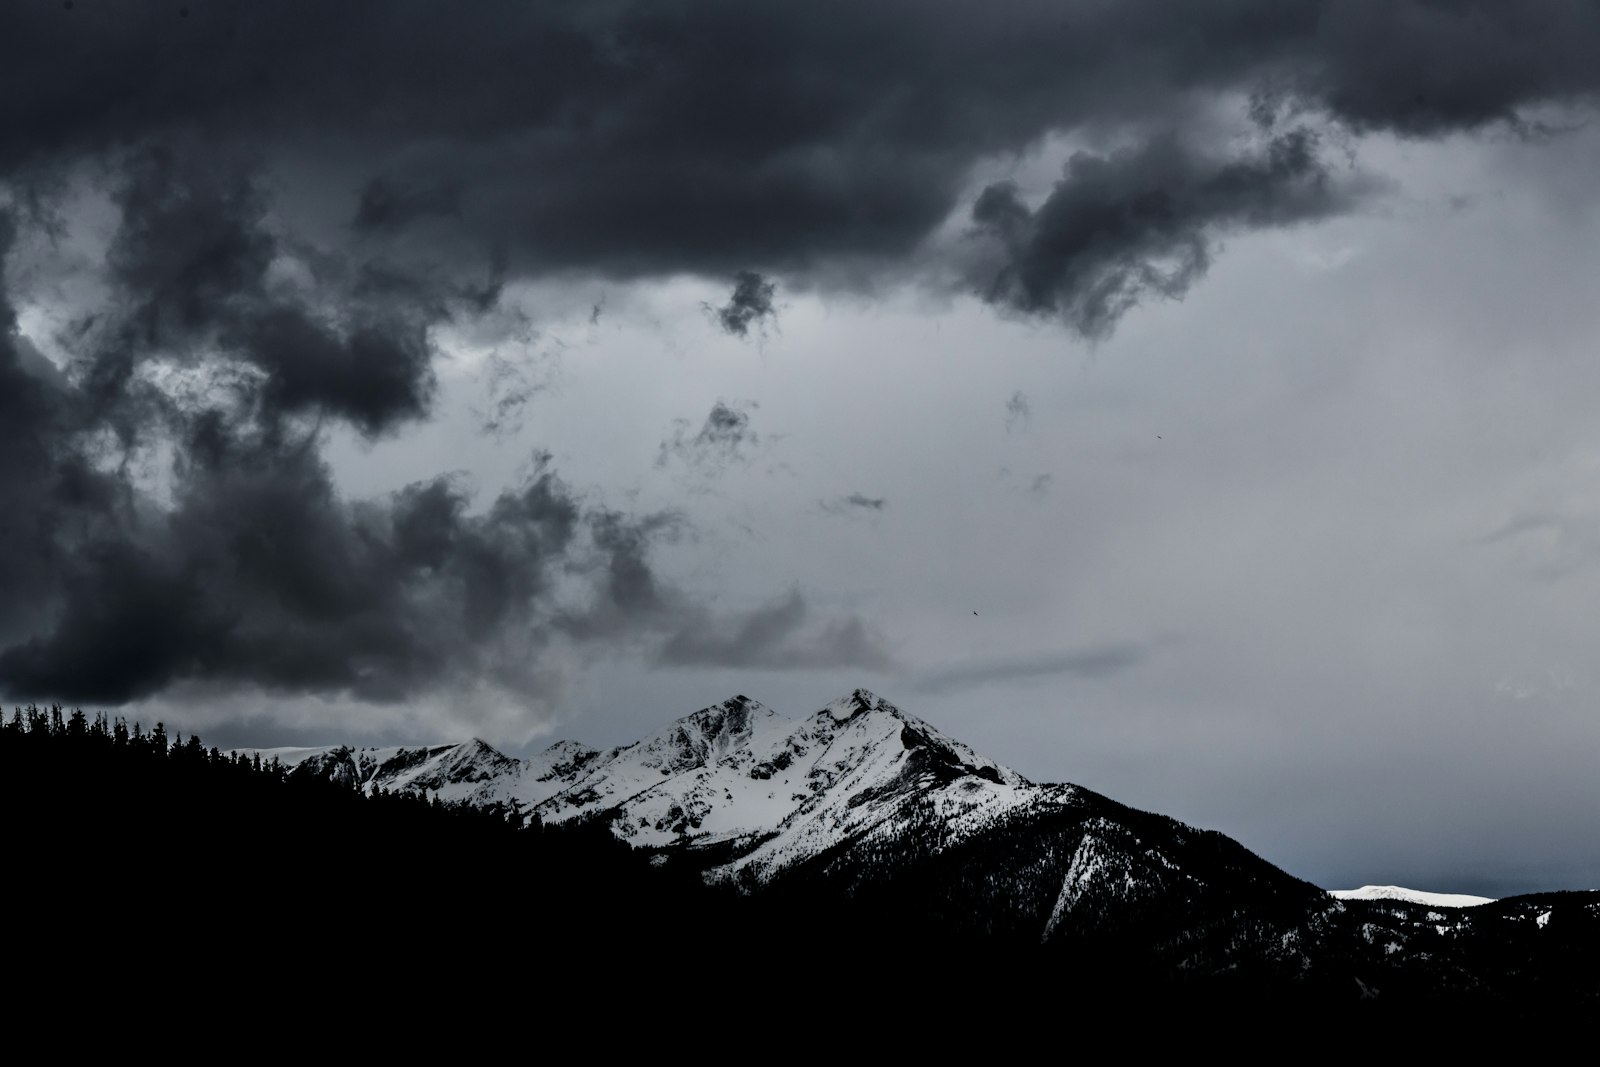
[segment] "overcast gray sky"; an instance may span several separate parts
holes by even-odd
[[[1485,894],[1600,886],[1600,717],[1596,707],[1600,577],[1600,133],[1592,129],[1600,21],[1591,5],[1357,4],[1025,4],[775,9],[693,4],[669,18],[614,4],[488,9],[441,27],[397,4],[319,18],[316,39],[289,17],[221,4],[139,15],[86,1],[11,11],[8,100],[33,87],[0,143],[4,301],[15,324],[0,347],[0,413],[9,429],[0,587],[0,694],[160,717],[222,745],[426,741],[476,735],[519,753],[561,737],[619,745],[738,691],[798,717],[862,684],[1038,781],[1070,781],[1232,836],[1293,873],[1331,887],[1382,881]],[[97,73],[27,82],[32,57],[54,49]]]

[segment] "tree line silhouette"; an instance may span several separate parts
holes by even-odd
[[[0,802],[11,907],[4,948],[10,973],[102,986],[143,982],[153,962],[246,985],[292,972],[307,990],[356,970],[378,984],[430,989],[453,974],[553,1004],[650,997],[656,975],[699,1005],[709,996],[727,1011],[771,998],[811,998],[819,985],[916,1010],[1030,1025],[1067,998],[1108,1018],[1153,1005],[1197,1015],[1267,1001],[1318,1016],[1355,1010],[1367,1021],[1403,1021],[1419,1003],[1437,1015],[1444,998],[1520,1012],[1539,1004],[1600,1005],[1586,964],[1600,948],[1600,909],[1587,894],[1555,895],[1545,925],[1479,912],[1481,931],[1457,942],[1435,935],[1414,908],[1350,908],[1318,949],[1322,981],[1289,983],[1277,969],[1230,965],[1226,981],[1190,982],[1173,966],[1173,954],[1225,957],[1228,943],[1294,928],[1300,893],[1288,875],[1211,901],[1178,895],[1108,913],[1069,939],[1042,946],[1035,928],[1007,929],[1017,885],[1007,876],[1048,841],[1003,835],[925,854],[878,844],[854,850],[843,865],[825,853],[767,888],[706,885],[700,875],[727,847],[714,845],[694,857],[630,849],[602,819],[550,827],[507,806],[443,802],[436,794],[370,789],[292,768],[119,717],[31,706],[0,723]],[[1217,835],[1198,834],[1188,867],[1235,866],[1239,847]],[[1403,965],[1380,951],[1390,932],[1420,950]],[[1358,977],[1389,992],[1381,1011],[1361,1002]],[[1164,832],[1161,816],[1121,813],[1152,838]],[[1064,823],[1048,831],[1069,848],[1076,830]]]
[[[559,913],[563,938],[628,924],[621,900],[650,882],[649,895],[682,891],[598,824],[551,830],[503,805],[480,807],[413,792],[368,789],[313,775],[297,774],[274,758],[205,746],[198,735],[169,735],[161,722],[149,730],[118,717],[34,706],[16,709],[0,728],[0,810],[4,810],[8,864],[29,895],[68,912],[113,909],[124,915],[182,914],[185,925],[284,932],[444,924],[497,912],[502,922]],[[120,924],[107,935],[136,949],[146,927]]]

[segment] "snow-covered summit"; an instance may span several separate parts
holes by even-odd
[[[369,789],[424,791],[445,800],[500,807],[547,825],[584,823],[651,852],[649,861],[751,891],[768,886],[824,916],[842,899],[883,917],[893,936],[919,936],[924,927],[1036,945],[1118,937],[1148,948],[1178,974],[1222,974],[1238,969],[1290,978],[1310,973],[1319,960],[1364,960],[1359,978],[1384,984],[1385,969],[1436,959],[1436,939],[1472,929],[1468,914],[1449,920],[1429,908],[1472,908],[1489,898],[1378,886],[1328,892],[1281,871],[1232,840],[1067,784],[1035,784],[868,690],[857,689],[801,718],[789,717],[741,694],[671,721],[641,741],[604,751],[564,739],[521,761],[478,741],[411,748],[304,748],[262,752],[295,770]],[[1541,930],[1559,925],[1549,901],[1538,901],[1525,916]],[[1388,907],[1361,901],[1410,901],[1424,908]]]
[[[1031,784],[1022,775],[996,762],[978,754],[966,745],[947,736],[925,721],[906,712],[868,690],[858,688],[850,696],[829,704],[814,717],[828,716],[838,722],[846,722],[859,717],[879,717],[900,722],[902,731],[902,741],[908,748],[923,745],[934,747],[955,764],[968,772],[996,782],[1015,786]]]
[[[718,868],[721,877],[749,872],[761,879],[855,835],[892,830],[910,804],[944,804],[955,828],[981,826],[975,811],[992,815],[1038,794],[1026,779],[863,688],[799,720],[788,718],[742,694],[677,719],[649,738],[605,752],[564,740],[525,760],[513,760],[480,741],[416,748],[266,750],[290,767],[372,789],[423,790],[446,799],[513,806],[550,824],[594,817],[605,820],[619,837],[640,846],[704,848],[716,844],[736,858]]]
[[[1336,898],[1346,900],[1392,900],[1426,905],[1434,907],[1463,908],[1493,903],[1495,898],[1461,894],[1436,893],[1386,885],[1367,885],[1357,889],[1328,891]]]
[[[656,850],[659,862],[685,865],[706,879],[750,889],[784,880],[899,901],[919,896],[923,906],[979,932],[1007,928],[1012,936],[1044,941],[1068,939],[1147,908],[1207,911],[1216,920],[1280,895],[1304,896],[1309,922],[1342,912],[1338,902],[1223,839],[1067,784],[1036,784],[866,689],[857,689],[801,718],[787,717],[741,694],[669,722],[650,737],[605,752],[564,740],[520,761],[478,742],[417,748],[281,750],[278,758],[305,773],[332,776],[372,789],[421,789],[447,800],[502,806],[548,825],[592,822],[634,846]],[[1279,929],[1253,947],[1292,968],[1302,967],[1314,924],[1286,939]]]
[[[601,755],[599,751],[574,741],[562,740],[553,744],[527,761],[527,773],[540,781],[551,780],[577,772]]]
[[[884,818],[911,794],[944,787],[961,778],[1004,789],[1027,785],[1019,774],[983,757],[867,690],[858,690],[801,720],[792,720],[742,695],[681,718],[653,737],[598,758],[564,789],[538,801],[532,810],[548,823],[604,815],[621,838],[652,847],[729,845],[742,854],[723,870],[728,875],[752,866],[765,874],[798,861]]]

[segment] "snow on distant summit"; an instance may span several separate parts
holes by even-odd
[[[1434,907],[1463,908],[1492,903],[1496,899],[1472,895],[1435,893],[1394,886],[1367,885],[1357,889],[1328,891],[1333,897],[1343,900],[1393,900],[1421,904]]]
[[[970,809],[982,799],[1003,804],[1028,783],[1017,773],[979,755],[869,691],[859,689],[802,720],[791,720],[742,695],[678,720],[657,735],[598,758],[561,791],[536,802],[532,810],[549,824],[592,815],[609,818],[615,834],[635,845],[705,849],[716,844],[738,855],[711,873],[719,879],[748,873],[762,882],[781,869],[889,821],[911,796],[956,787]]]
[[[372,789],[428,791],[448,801],[506,804],[551,824],[586,818],[605,818],[616,835],[636,846],[706,848],[717,844],[736,857],[712,871],[712,877],[754,876],[758,881],[854,836],[894,830],[896,816],[914,800],[942,810],[955,837],[978,830],[990,818],[1024,801],[1060,798],[1062,786],[1043,789],[865,689],[860,689],[801,720],[791,720],[743,694],[680,718],[652,737],[605,753],[565,740],[526,760],[514,760],[480,741],[418,748],[312,748],[261,750],[262,758],[276,758],[293,769]]]

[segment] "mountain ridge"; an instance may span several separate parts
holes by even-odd
[[[1129,807],[1080,786],[1031,783],[864,690],[795,721],[740,696],[676,721],[646,740],[604,752],[566,741],[519,761],[480,741],[393,749],[293,748],[265,760],[206,751],[194,736],[180,745],[99,719],[92,728],[35,714],[0,731],[13,836],[33,873],[88,904],[109,871],[152,871],[138,913],[152,913],[199,885],[228,887],[199,899],[211,920],[270,885],[268,912],[300,924],[324,924],[331,908],[350,923],[370,922],[374,901],[390,901],[395,931],[446,899],[469,914],[498,902],[555,916],[560,965],[607,986],[618,957],[659,964],[687,937],[715,973],[728,962],[803,982],[839,960],[898,961],[912,973],[952,978],[951,994],[1023,969],[1041,1004],[1086,996],[1115,1003],[1129,990],[1159,989],[1192,1006],[1196,992],[1218,1004],[1286,997],[1317,1012],[1376,999],[1395,1006],[1461,1004],[1537,1015],[1550,1002],[1575,1011],[1600,1010],[1592,961],[1600,943],[1600,893],[1546,893],[1455,909],[1401,899],[1345,900],[1292,876],[1223,834]]]
[[[753,852],[719,868],[712,878],[735,878],[751,867],[758,881],[837,842],[841,836],[873,829],[919,789],[959,787],[963,801],[947,805],[954,816],[991,803],[1015,802],[1018,792],[1041,788],[868,690],[859,688],[803,718],[790,719],[742,693],[679,718],[642,740],[603,751],[565,739],[521,761],[505,756],[477,738],[454,745],[354,749],[347,746],[255,750],[264,759],[277,759],[293,771],[371,789],[428,791],[447,801],[505,805],[550,825],[590,817],[609,817],[616,835],[638,846],[662,848],[748,842]]]
[[[1127,935],[1147,940],[1166,966],[1224,970],[1247,964],[1295,975],[1311,966],[1317,943],[1346,907],[1321,889],[1289,875],[1223,835],[1131,808],[1072,783],[1034,783],[869,690],[858,689],[804,717],[788,718],[742,694],[683,716],[642,740],[603,752],[565,740],[519,762],[475,744],[342,755],[336,763],[367,769],[363,788],[435,788],[442,800],[501,805],[545,826],[595,822],[662,865],[684,870],[705,883],[898,917],[917,915],[955,938],[996,938],[1023,946]],[[326,777],[327,765],[294,749],[295,772]],[[1288,916],[1282,923],[1238,922],[1250,912]]]

